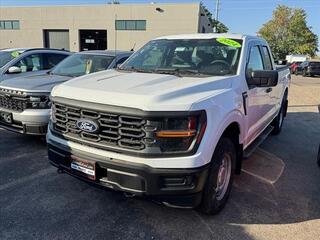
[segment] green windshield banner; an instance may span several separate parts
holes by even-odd
[[[224,38],[218,38],[216,39],[217,41],[218,42],[225,45],[237,48],[241,48],[241,44],[235,41],[235,40]]]
[[[16,58],[21,54],[17,51],[15,51],[11,53],[12,57]]]

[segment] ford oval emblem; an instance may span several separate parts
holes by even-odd
[[[79,119],[76,123],[77,127],[82,130],[86,132],[93,133],[94,133],[98,132],[99,128],[99,126],[95,121],[83,119]]]

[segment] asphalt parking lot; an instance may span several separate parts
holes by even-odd
[[[317,149],[320,142],[320,116],[318,107],[320,103],[320,78],[303,78],[294,76],[289,93],[289,112],[282,133],[278,136],[271,136],[250,159],[245,161],[242,174],[236,177],[230,199],[225,209],[218,216],[205,216],[194,210],[185,210],[168,208],[143,199],[127,199],[120,193],[94,187],[65,174],[59,174],[48,162],[45,143],[43,139],[22,136],[0,130],[0,239],[225,239],[269,239],[320,239],[320,169],[316,164]]]

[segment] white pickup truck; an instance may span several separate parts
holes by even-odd
[[[234,34],[195,34],[162,37],[151,41],[130,57],[120,68],[84,76],[55,87],[52,93],[52,117],[47,136],[49,161],[61,171],[88,181],[133,195],[148,196],[168,206],[181,207],[199,207],[204,213],[214,214],[223,208],[230,194],[234,174],[240,174],[242,159],[246,156],[270,133],[279,134],[287,109],[288,85],[291,76],[288,68],[276,69],[267,41],[257,37]]]

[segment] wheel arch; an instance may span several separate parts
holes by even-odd
[[[231,122],[224,131],[221,137],[226,137],[230,139],[234,144],[236,149],[236,153],[237,157],[236,162],[236,174],[240,174],[241,172],[242,165],[243,151],[243,144],[240,143],[240,139],[241,129],[240,124],[237,122]]]

